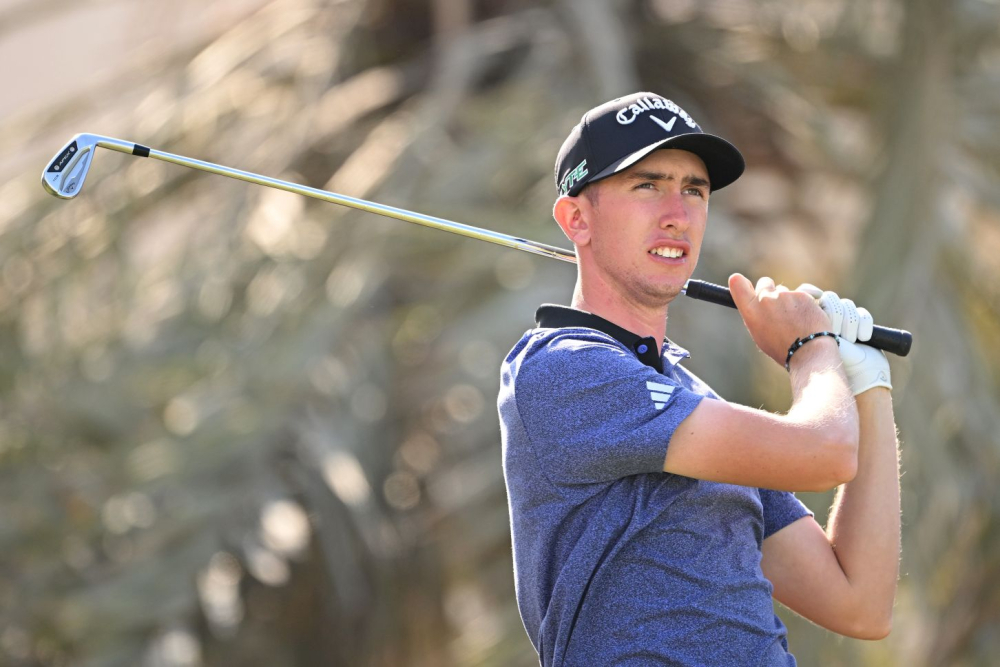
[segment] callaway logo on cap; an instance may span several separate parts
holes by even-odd
[[[705,133],[687,113],[672,101],[651,93],[640,92],[613,100],[588,111],[563,143],[557,158],[555,175],[558,194],[577,196],[585,185],[623,171],[658,148],[682,149],[698,155],[706,165],[712,190],[717,190],[735,181],[743,172],[745,165],[743,157],[734,146],[722,138]]]

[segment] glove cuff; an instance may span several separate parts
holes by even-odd
[[[853,395],[856,396],[870,389],[877,387],[884,387],[890,390],[892,389],[889,373],[880,369],[872,369],[855,376],[849,376],[850,387]]]

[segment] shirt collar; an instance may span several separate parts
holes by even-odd
[[[633,351],[642,363],[663,373],[664,369],[660,346],[653,337],[642,337],[594,314],[562,306],[544,303],[536,312],[536,326],[543,328],[566,328],[577,327],[593,329],[609,335]],[[674,344],[668,339],[664,339],[662,353],[673,367],[682,359],[690,356],[687,351]]]

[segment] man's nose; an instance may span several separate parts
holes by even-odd
[[[671,227],[677,228],[681,231],[685,231],[689,224],[689,219],[686,208],[683,203],[683,195],[679,192],[675,192],[665,197],[664,208],[661,212],[660,219],[660,227],[664,229]]]

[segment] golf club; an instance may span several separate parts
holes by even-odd
[[[92,134],[82,133],[73,137],[49,163],[42,175],[42,185],[50,194],[63,199],[72,199],[80,193],[98,147],[136,156],[150,158],[281,190],[360,210],[548,257],[575,264],[577,259],[573,251],[460,223],[355,198],[153,149],[140,144]],[[912,335],[908,331],[875,326],[871,339],[865,344],[902,356],[908,355],[912,342]],[[690,279],[681,292],[690,297],[734,308],[735,304],[727,287]]]

